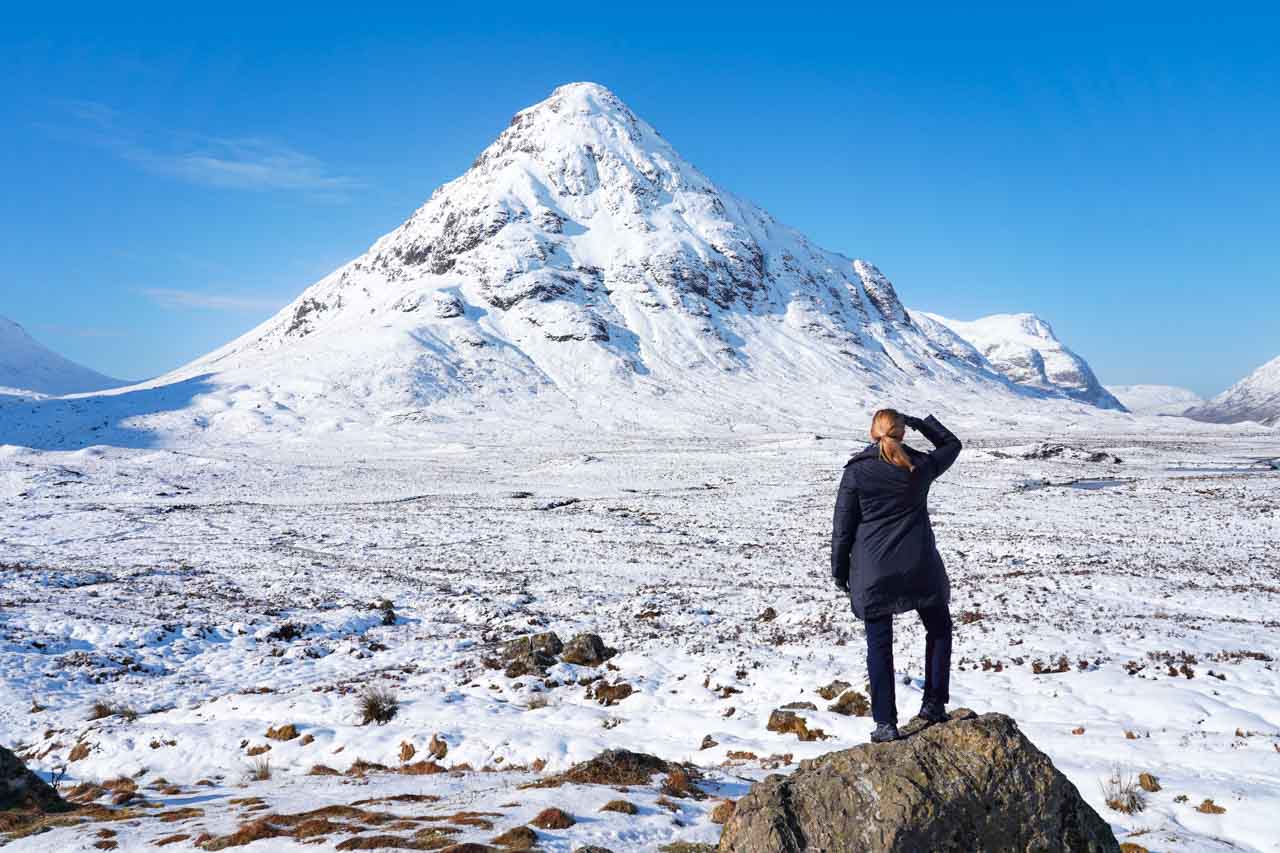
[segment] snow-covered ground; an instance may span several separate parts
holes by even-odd
[[[720,830],[709,818],[718,797],[739,798],[752,781],[804,758],[867,740],[871,720],[819,710],[804,715],[833,738],[809,743],[765,730],[770,711],[789,701],[821,701],[815,689],[839,677],[861,688],[865,679],[861,629],[828,579],[829,517],[839,470],[858,436],[802,433],[655,439],[614,434],[534,439],[513,428],[505,440],[453,437],[367,450],[234,448],[37,450],[0,447],[0,738],[64,786],[133,776],[142,796],[125,820],[61,829],[13,842],[12,851],[89,850],[106,840],[130,851],[183,835],[167,849],[188,849],[201,834],[223,835],[251,817],[368,801],[319,836],[332,848],[352,836],[401,835],[437,825],[457,841],[485,841],[555,805],[578,819],[570,829],[538,830],[540,849],[565,852],[592,842],[618,851],[651,850],[674,840],[714,843]],[[953,581],[956,637],[953,705],[1010,713],[1125,839],[1156,851],[1280,850],[1280,673],[1280,473],[1259,460],[1280,456],[1276,431],[1134,420],[1131,433],[987,434],[954,423],[968,448],[933,493],[933,517]],[[660,799],[659,775],[649,787],[519,787],[616,746],[699,765],[710,799]],[[549,629],[564,639],[591,630],[620,651],[604,668],[556,664],[548,678],[509,677],[484,665],[512,636]],[[919,702],[922,630],[911,616],[898,617],[899,712],[908,718]],[[1158,775],[1161,787],[1136,816],[1107,809],[1100,784],[1116,768]],[[392,686],[402,707],[387,725],[358,725],[357,693],[368,685]],[[635,689],[616,705],[600,705],[580,681],[598,675]],[[426,757],[434,736],[448,746],[435,776],[392,772]],[[293,837],[255,841],[248,850],[316,850]],[[250,782],[249,771],[261,746],[272,777]],[[136,711],[90,721],[96,701]],[[599,810],[620,797],[639,807],[636,816]],[[299,737],[270,741],[267,729],[291,723]],[[347,776],[358,760],[392,768]],[[394,625],[374,605],[393,601]],[[1196,811],[1209,798],[1225,812]],[[308,775],[319,764],[342,775]]]

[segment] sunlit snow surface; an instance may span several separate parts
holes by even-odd
[[[176,834],[226,833],[250,815],[228,801],[256,795],[282,813],[402,793],[441,795],[440,802],[386,810],[446,815],[463,809],[498,813],[493,830],[465,829],[456,839],[485,841],[554,804],[578,817],[571,829],[539,831],[542,849],[565,852],[591,842],[622,850],[652,850],[673,840],[715,842],[714,801],[680,800],[678,815],[656,807],[657,783],[622,794],[610,787],[518,790],[537,773],[501,769],[544,761],[547,774],[617,745],[703,766],[710,792],[734,799],[770,771],[729,751],[806,758],[867,740],[871,720],[822,711],[805,714],[835,739],[811,744],[765,731],[769,711],[788,701],[821,701],[814,690],[838,677],[861,687],[865,679],[861,629],[827,579],[830,512],[840,466],[860,440],[852,434],[687,438],[468,439],[463,434],[388,450],[133,450],[103,447],[56,452],[0,447],[0,742],[18,746],[46,776],[68,765],[66,783],[137,774],[142,787],[163,776],[183,794],[144,793],[167,808],[196,805],[204,815],[173,824],[147,818],[110,825],[124,851]],[[1278,850],[1275,815],[1280,812],[1280,683],[1274,660],[1280,651],[1280,473],[1255,461],[1280,455],[1275,432],[1195,425],[1158,433],[1135,419],[1133,433],[1071,435],[1072,446],[1119,455],[1122,463],[1088,462],[1075,452],[1046,460],[1022,458],[1051,435],[993,435],[956,425],[968,448],[932,496],[934,524],[953,580],[957,627],[953,705],[1010,713],[1124,838],[1154,850]],[[560,663],[551,676],[570,685],[536,693],[538,682],[481,667],[503,640],[530,630],[596,631],[622,652],[611,663],[638,692],[612,708],[595,704],[574,681],[595,671]],[[429,777],[374,773],[362,779],[305,775],[317,763],[343,772],[358,758],[395,767],[404,741],[422,758],[434,733],[450,744],[445,766],[469,764],[475,771]],[[1157,774],[1163,788],[1132,818],[1106,809],[1099,783],[1117,766]],[[897,619],[897,668],[913,680],[898,693],[904,720],[918,707],[923,635],[913,617]],[[403,708],[387,726],[358,726],[353,689],[372,683],[394,684]],[[97,824],[17,841],[10,850],[91,849]],[[246,783],[247,749],[269,743],[273,779]],[[97,700],[132,706],[139,718],[86,721]],[[266,728],[293,722],[313,743],[266,741]],[[249,850],[316,850],[287,838],[256,841]],[[598,811],[620,795],[642,807],[637,817]],[[266,635],[288,621],[306,628],[298,640],[272,640]],[[1192,678],[1170,672],[1164,656],[1193,656]],[[392,599],[398,622],[385,627],[372,603]],[[1215,816],[1194,810],[1207,797],[1227,810]],[[66,764],[79,741],[91,745],[88,757]],[[1066,656],[1069,672],[1034,674]]]

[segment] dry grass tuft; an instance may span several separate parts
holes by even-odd
[[[602,812],[613,812],[630,815],[634,815],[638,813],[638,809],[636,805],[626,800],[617,799],[608,802],[599,810]]]
[[[272,778],[272,773],[270,759],[268,756],[263,755],[256,758],[250,763],[246,774],[249,781],[265,781]]]
[[[1217,805],[1211,798],[1206,798],[1201,804],[1196,807],[1196,811],[1205,814],[1221,814],[1226,812],[1225,808]]]
[[[138,715],[135,710],[122,704],[115,704],[103,701],[97,701],[91,708],[88,720],[92,721],[112,717],[119,717],[128,722],[136,721]]]
[[[1132,774],[1125,772],[1117,766],[1102,784],[1104,799],[1109,808],[1124,814],[1132,815],[1142,812],[1146,807],[1146,795]]]
[[[380,725],[391,721],[396,715],[399,709],[399,701],[394,691],[388,688],[379,686],[368,686],[362,692],[358,701],[358,709],[363,725],[375,722]]]

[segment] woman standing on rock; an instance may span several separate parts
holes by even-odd
[[[927,724],[946,720],[953,623],[949,614],[950,584],[936,544],[927,506],[931,484],[953,464],[961,449],[961,441],[932,416],[922,420],[886,408],[875,413],[869,434],[873,443],[846,462],[836,502],[833,526],[831,568],[836,585],[850,596],[853,612],[865,623],[873,718],[876,724],[871,740],[878,743],[898,739],[892,631],[893,615],[915,609],[926,628],[926,668],[923,703],[918,717]],[[919,432],[936,447],[925,454],[902,444],[907,426]]]

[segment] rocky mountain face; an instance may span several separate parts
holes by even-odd
[[[1148,384],[1134,385],[1106,385],[1107,390],[1114,396],[1133,414],[1178,416],[1184,414],[1187,409],[1205,403],[1204,399],[1191,390],[1176,386]]]
[[[830,422],[851,410],[892,401],[935,400],[957,392],[987,394],[1003,400],[1025,396],[958,339],[926,334],[908,314],[889,280],[873,264],[826,251],[755,206],[718,188],[610,91],[594,83],[562,85],[546,100],[520,112],[462,176],[439,188],[426,204],[362,255],[312,286],[261,327],[164,379],[170,381],[217,374],[220,382],[263,388],[281,419],[300,416],[320,405],[377,412],[384,421],[432,420],[536,404],[606,423],[671,422],[671,412],[726,422],[757,415],[762,422],[801,418]]]
[[[928,313],[912,311],[912,317],[920,320],[941,346],[955,348],[954,338],[942,332],[941,326],[979,354],[990,367],[1018,385],[1033,389],[1061,394],[1106,409],[1124,410],[1123,404],[1101,384],[1086,361],[1063,344],[1046,321],[1031,313],[990,315],[973,321],[959,321]]]
[[[0,316],[0,388],[15,392],[31,392],[53,396],[102,390],[126,384],[110,378],[69,360],[41,345],[18,324]]]
[[[1199,420],[1222,423],[1232,423],[1252,421],[1271,426],[1280,425],[1280,356],[1258,368],[1249,375],[1222,393],[1202,405],[1191,408],[1184,414]]]

